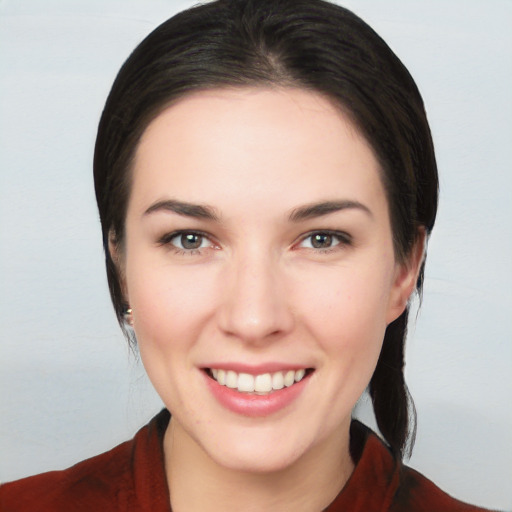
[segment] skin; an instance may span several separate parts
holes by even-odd
[[[155,388],[173,416],[165,436],[164,447],[173,511],[211,510],[321,510],[331,502],[349,478],[354,466],[348,452],[351,411],[374,371],[387,325],[401,314],[414,287],[423,252],[422,236],[408,261],[400,263],[395,260],[387,202],[374,152],[346,117],[331,102],[318,94],[298,89],[245,88],[208,91],[189,95],[164,111],[147,127],[136,152],[123,253],[111,248],[123,272],[125,295],[133,311],[133,323],[144,365]],[[296,400],[276,413],[256,418],[234,413],[218,403],[205,384],[204,367],[230,362],[252,365],[274,363],[314,369]],[[214,219],[189,215],[197,210],[161,207],[162,200],[206,206]],[[343,208],[303,216],[306,205],[341,201]],[[198,249],[185,249],[176,229],[197,234]],[[313,247],[311,234],[327,231],[333,236],[321,238],[325,247]]]

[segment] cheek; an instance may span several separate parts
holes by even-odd
[[[309,276],[302,276],[300,286],[296,286],[293,294],[300,303],[300,309],[304,323],[313,334],[314,338],[328,350],[332,357],[351,358],[355,359],[359,354],[372,355],[379,352],[387,324],[386,320],[388,299],[391,292],[392,267],[366,265],[364,268],[325,269]]]
[[[190,402],[187,396],[194,391],[182,386],[194,365],[194,357],[199,347],[198,341],[211,325],[210,320],[212,312],[214,283],[210,277],[199,269],[192,270],[183,268],[179,269],[153,264],[146,264],[134,257],[129,263],[133,266],[127,268],[127,286],[134,317],[134,328],[142,361],[152,384],[168,408],[177,411],[186,406],[190,418],[195,412],[189,409]]]
[[[134,313],[134,326],[138,341],[142,351],[148,346],[152,346],[162,351],[175,349],[186,344],[194,337],[211,314],[214,303],[213,297],[215,286],[214,279],[210,272],[199,267],[192,268],[188,267],[177,268],[149,262],[145,264],[134,256],[127,266],[127,285],[130,303]]]

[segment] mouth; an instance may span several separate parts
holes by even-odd
[[[285,388],[289,388],[300,382],[314,372],[314,368],[303,368],[296,370],[286,370],[269,373],[265,373],[254,375],[247,373],[238,373],[232,370],[228,370],[220,368],[206,368],[205,371],[208,376],[220,385],[237,391],[244,394],[266,396]]]

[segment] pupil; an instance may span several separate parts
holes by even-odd
[[[332,235],[324,234],[318,234],[314,235],[312,240],[312,244],[314,248],[323,248],[330,247],[332,244]]]
[[[190,234],[185,234],[181,235],[181,240],[182,246],[186,249],[196,249],[200,247],[202,241],[202,237],[199,235],[188,233]]]

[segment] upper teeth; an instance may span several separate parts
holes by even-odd
[[[241,392],[245,392],[268,393],[274,390],[279,390],[285,387],[289,387],[295,383],[303,379],[305,373],[305,369],[301,369],[297,371],[291,370],[284,372],[267,373],[258,375],[253,375],[246,373],[238,373],[230,370],[216,369],[210,369],[214,378],[219,384],[224,385],[229,388],[236,389]]]

